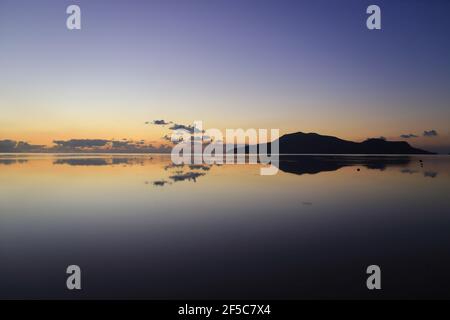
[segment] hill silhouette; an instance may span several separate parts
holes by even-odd
[[[279,153],[282,154],[434,154],[434,153],[413,147],[408,143],[404,141],[387,141],[384,139],[371,138],[361,142],[355,142],[341,139],[336,137],[317,134],[318,133],[310,133],[296,132],[298,133],[286,134],[279,138]],[[250,148],[246,146],[246,153]],[[270,142],[267,149],[270,151]]]

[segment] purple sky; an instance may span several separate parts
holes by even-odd
[[[163,119],[184,123],[202,119],[207,127],[230,128],[280,128],[283,133],[295,131],[316,132],[356,140],[381,136],[394,140],[405,134],[413,134],[419,137],[407,139],[413,145],[443,152],[450,152],[450,40],[449,1],[379,1],[349,0],[345,1],[191,0],[138,1],[110,0],[69,1],[57,0],[26,1],[22,0],[0,0],[0,139],[21,139],[37,143],[48,143],[55,139],[84,138],[127,138],[155,140],[162,136],[158,129],[143,125],[144,121]],[[82,30],[70,31],[65,28],[66,6],[77,3],[82,9]],[[382,10],[382,31],[370,31],[365,27],[366,9],[369,4],[378,4]],[[425,130],[436,130],[438,136],[422,136]]]

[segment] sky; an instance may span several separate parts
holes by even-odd
[[[308,0],[126,0],[0,0],[0,140],[8,139],[46,145],[70,139],[144,140],[155,145],[161,144],[169,126],[152,125],[151,121],[158,119],[188,125],[200,119],[205,128],[233,129],[242,128],[279,128],[282,134],[299,131],[320,133],[357,141],[382,136],[390,140],[406,140],[414,146],[445,153],[450,152],[450,18],[450,2],[445,0],[370,0]],[[375,3],[381,7],[382,30],[366,29],[366,7]],[[66,9],[71,3],[81,7],[81,30],[68,30]]]

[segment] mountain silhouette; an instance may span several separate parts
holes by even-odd
[[[345,140],[331,136],[320,135],[316,133],[308,133],[298,132],[284,135],[278,139],[279,143],[279,153],[282,154],[432,154],[434,153],[412,147],[409,143],[403,141],[386,141],[385,139],[377,138],[368,139],[362,142],[356,142]],[[245,146],[246,154],[249,150],[249,146]],[[269,153],[271,144],[267,144]]]

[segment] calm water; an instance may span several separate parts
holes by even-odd
[[[0,298],[255,298],[410,298],[425,297],[450,298],[450,158],[446,156],[398,157],[330,157],[304,156],[283,160],[276,176],[259,176],[259,165],[233,165],[193,167],[173,167],[168,156],[140,156],[0,155]],[[66,267],[73,263],[82,268],[82,292],[73,292],[66,289]],[[380,265],[382,272],[382,291],[374,292],[366,290],[366,267],[372,264]]]

